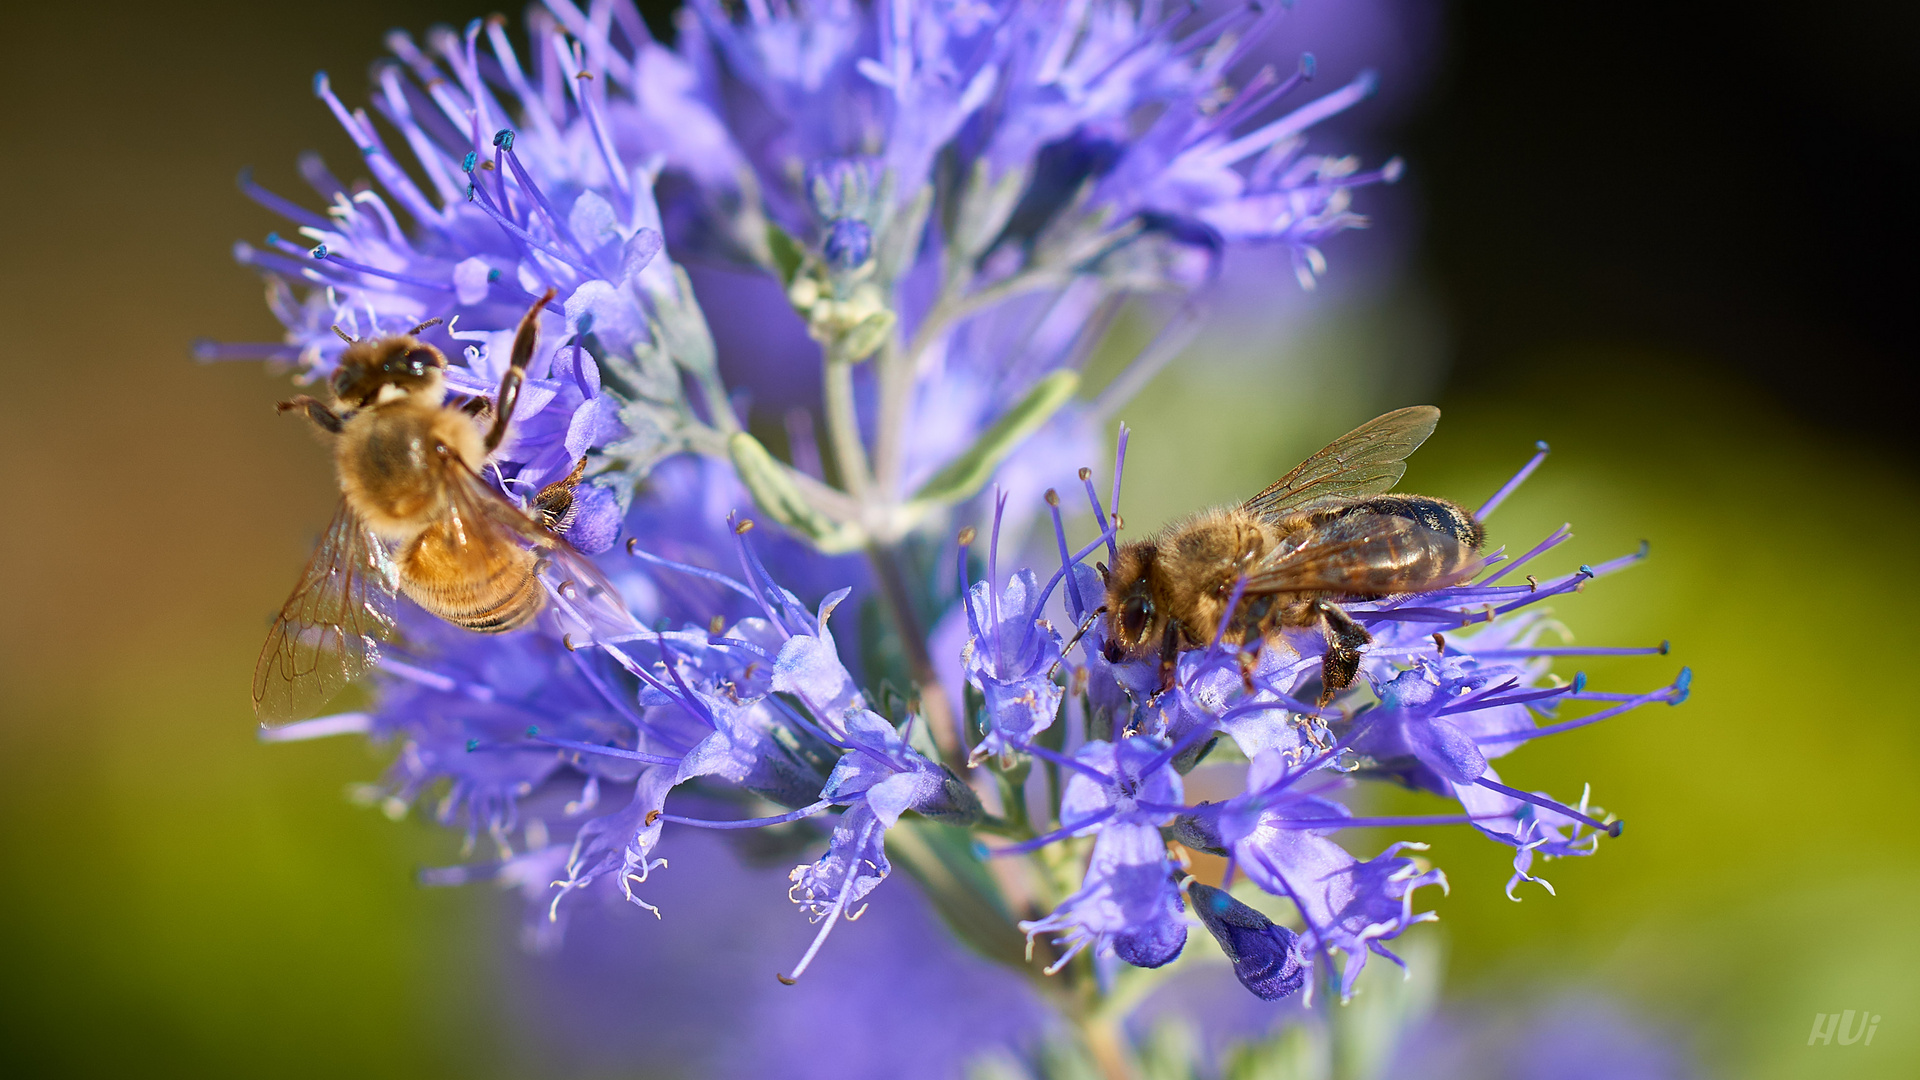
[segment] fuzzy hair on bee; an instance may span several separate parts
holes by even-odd
[[[597,593],[610,589],[592,565],[561,539],[586,462],[540,491],[524,510],[482,479],[490,458],[506,437],[537,337],[539,314],[556,295],[551,289],[522,317],[504,376],[492,402],[448,403],[445,354],[417,336],[438,319],[399,334],[349,341],[327,385],[328,402],[304,395],[279,404],[280,411],[302,411],[330,438],[342,498],[332,522],[270,633],[255,669],[255,709],[264,721],[292,720],[309,714],[379,659],[379,644],[395,634],[393,603],[396,593],[451,624],[479,632],[504,632],[529,624],[548,603],[540,572],[556,558]]]
[[[1423,591],[1452,584],[1467,574],[1486,537],[1471,512],[1443,498],[1387,493],[1404,474],[1406,458],[1434,431],[1440,412],[1431,406],[1415,406],[1383,415],[1336,440],[1242,505],[1206,510],[1148,538],[1120,548],[1106,576],[1107,660],[1160,658],[1162,687],[1170,687],[1178,652],[1209,645],[1223,632],[1229,643],[1244,647],[1242,661],[1249,669],[1260,647],[1293,629],[1316,629],[1325,641],[1321,705],[1352,683],[1369,636],[1338,602]]]

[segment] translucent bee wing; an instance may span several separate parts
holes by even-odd
[[[1405,460],[1433,433],[1441,413],[1433,406],[1414,406],[1381,415],[1340,437],[1245,503],[1243,509],[1270,520],[1323,502],[1347,500],[1390,491],[1405,473]]]
[[[1409,518],[1357,512],[1291,536],[1249,573],[1246,587],[1248,594],[1321,591],[1347,595],[1374,596],[1427,591],[1456,583],[1475,572],[1475,551],[1456,537]]]
[[[449,485],[455,511],[478,528],[503,530],[544,554],[544,572],[565,604],[564,611],[577,617],[565,621],[587,623],[584,634],[630,634],[643,629],[626,606],[618,590],[592,560],[518,506],[460,462],[455,482]]]
[[[396,573],[388,552],[343,499],[293,592],[283,606],[257,661],[253,684],[253,698],[257,717],[265,724],[282,723],[307,718],[380,659],[380,642],[393,639]]]

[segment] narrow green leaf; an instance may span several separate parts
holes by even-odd
[[[945,466],[915,494],[916,503],[949,504],[969,497],[982,488],[1002,461],[1025,439],[1037,430],[1075,394],[1080,380],[1077,371],[1059,370],[1039,381],[1019,403],[1002,416],[965,452]]]
[[[727,443],[730,458],[737,473],[763,513],[824,551],[841,552],[859,547],[865,539],[856,526],[835,521],[809,503],[795,481],[790,469],[778,461],[751,435],[743,431],[732,434]]]
[[[769,222],[766,227],[766,237],[768,250],[781,281],[783,288],[791,285],[794,278],[803,262],[804,254],[803,250],[786,231],[776,224]]]

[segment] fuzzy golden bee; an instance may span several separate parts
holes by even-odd
[[[395,592],[454,625],[481,632],[507,632],[532,620],[547,603],[539,571],[556,557],[577,574],[598,580],[597,572],[561,538],[585,460],[568,477],[541,490],[525,511],[484,481],[480,472],[506,436],[536,340],[538,314],[555,295],[549,290],[520,322],[496,398],[449,403],[444,354],[416,336],[439,319],[399,334],[356,340],[335,329],[349,342],[328,385],[330,402],[303,395],[279,404],[280,411],[301,410],[331,439],[342,498],[337,511],[263,645],[252,684],[256,713],[271,723],[308,716],[379,659],[379,642],[393,637]]]
[[[1418,405],[1382,415],[1339,438],[1242,505],[1205,511],[1148,539],[1119,548],[1112,569],[1101,567],[1106,580],[1107,660],[1160,657],[1162,688],[1170,687],[1178,652],[1209,645],[1220,631],[1234,645],[1253,645],[1241,658],[1249,668],[1260,645],[1293,628],[1317,628],[1326,642],[1320,705],[1352,683],[1370,636],[1337,602],[1438,589],[1471,575],[1485,532],[1472,514],[1444,498],[1388,493],[1404,474],[1406,458],[1435,430],[1440,410]],[[1236,588],[1241,597],[1229,614]]]

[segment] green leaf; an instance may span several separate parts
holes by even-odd
[[[783,287],[790,286],[804,259],[804,250],[780,225],[769,222],[766,227],[767,247]]]
[[[859,548],[865,541],[864,533],[855,525],[835,521],[810,503],[799,487],[790,468],[778,461],[751,435],[743,431],[734,433],[727,442],[729,456],[737,474],[754,497],[756,503],[766,515],[826,552],[843,552]]]
[[[897,321],[896,315],[890,310],[882,310],[866,318],[849,330],[834,346],[837,361],[857,363],[866,359],[879,349],[886,341]]]
[[[1059,370],[1039,381],[1018,404],[1004,414],[966,451],[945,466],[916,493],[914,502],[929,504],[951,504],[971,496],[982,488],[1000,464],[1020,443],[1036,431],[1073,396],[1081,379],[1076,371]]]

